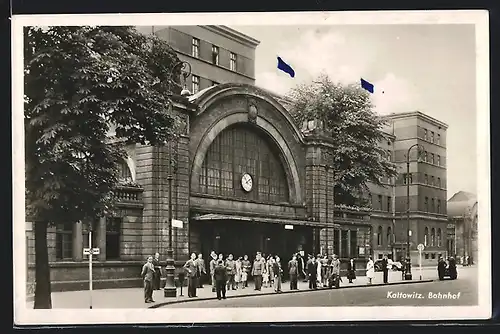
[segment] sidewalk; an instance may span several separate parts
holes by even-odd
[[[187,298],[187,288],[182,288],[183,296],[180,296],[180,287],[176,298],[164,298],[162,290],[154,291],[153,299],[156,303],[144,303],[143,294],[143,289],[139,288],[110,289],[94,290],[92,294],[92,303],[93,309],[102,308],[154,308],[160,305],[204,299],[212,299],[216,298],[209,285],[205,285],[203,289],[197,289],[197,298]],[[73,308],[78,309],[89,308],[90,302],[90,294],[88,290],[82,291],[56,292],[52,293],[52,304],[53,308]],[[264,288],[260,291],[255,291],[253,282],[249,282],[249,288],[227,291],[227,298],[242,296],[253,296],[271,294],[275,293],[273,288]],[[419,281],[419,273],[418,269],[413,269],[413,281],[403,281],[401,272],[389,271],[389,283],[395,284],[400,283],[415,283]],[[344,276],[339,287],[352,287],[367,286],[367,277],[361,276],[350,285]],[[310,291],[307,282],[299,282],[298,291],[290,291],[289,286],[289,282],[285,282],[282,286],[283,293],[300,292]],[[423,268],[422,273],[422,280],[433,280],[437,279],[437,272],[435,268],[429,269]],[[382,272],[377,272],[373,284],[382,284]],[[33,308],[33,301],[27,301],[26,308]]]

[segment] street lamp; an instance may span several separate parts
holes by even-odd
[[[411,234],[410,227],[410,152],[413,147],[418,147],[418,159],[420,155],[420,150],[424,150],[424,147],[418,143],[416,143],[409,147],[407,153],[407,171],[406,175],[407,181],[407,223],[407,257],[406,264],[407,262],[407,267],[405,275],[405,280],[412,280],[411,269],[410,245],[410,238]]]
[[[173,256],[172,231],[172,180],[173,180],[171,164],[172,159],[171,154],[171,142],[168,143],[169,163],[168,174],[167,178],[168,182],[168,222],[169,234],[168,247],[166,253],[167,257],[166,264],[166,282],[164,290],[164,297],[177,297],[177,289],[175,285],[175,264]]]

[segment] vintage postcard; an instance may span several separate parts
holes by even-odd
[[[51,324],[271,322],[486,319],[491,316],[489,122],[489,38],[488,11],[405,11],[397,12],[338,12],[13,16],[14,290],[15,324]]]

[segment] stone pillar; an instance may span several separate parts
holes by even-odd
[[[73,241],[73,260],[76,261],[82,261],[83,259],[83,223],[80,221],[73,224],[73,235],[72,233]]]
[[[349,258],[350,258],[355,254],[351,254],[351,231],[349,228],[347,235],[347,253]]]
[[[97,233],[97,243],[96,247],[100,248],[100,252],[97,258],[100,261],[105,261],[106,259],[106,217],[101,217],[99,220],[96,233]]]

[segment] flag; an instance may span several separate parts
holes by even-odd
[[[295,75],[295,73],[291,66],[286,63],[279,57],[277,57],[278,63],[278,64],[277,68],[287,73],[293,78]]]
[[[366,90],[370,92],[370,93],[374,93],[374,85],[367,81],[362,78],[361,79],[361,87]]]

